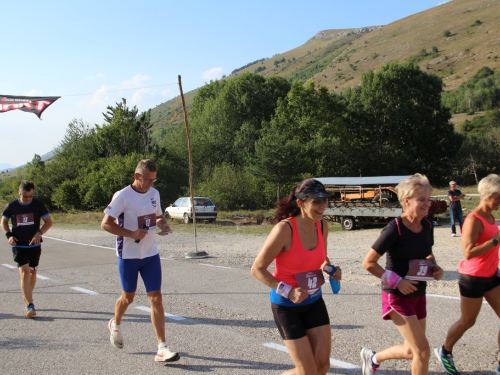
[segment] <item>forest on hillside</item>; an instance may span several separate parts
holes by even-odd
[[[487,67],[482,68],[467,82],[451,93],[444,93],[442,79],[423,71],[413,63],[399,64],[392,61],[378,70],[364,73],[360,85],[337,94],[312,82],[288,81],[277,76],[266,78],[249,72],[230,79],[213,81],[199,89],[189,113],[189,122],[194,171],[194,195],[209,196],[222,209],[271,207],[278,197],[286,195],[297,181],[309,177],[403,175],[420,172],[427,175],[434,186],[445,186],[452,178],[464,185],[471,184],[490,173],[500,173],[500,75]],[[54,158],[44,163],[37,154],[26,167],[23,175],[3,178],[0,182],[0,195],[4,200],[15,199],[20,179],[32,180],[36,187],[36,196],[53,209],[71,212],[86,210],[102,210],[109,202],[114,192],[132,182],[134,169],[140,159],[151,158],[158,164],[158,180],[154,185],[161,193],[163,207],[188,192],[189,174],[186,132],[183,125],[174,125],[152,132],[150,111],[139,114],[136,107],[130,108],[125,100],[107,108],[101,125],[93,127],[81,120],[72,120]],[[451,113],[465,112],[471,114],[481,111],[485,114],[465,122],[457,133],[450,121]]]

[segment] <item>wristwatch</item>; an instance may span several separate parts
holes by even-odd
[[[42,235],[43,234],[41,230],[36,231]],[[498,241],[497,242],[498,244]]]
[[[490,241],[495,245],[493,246],[497,246],[499,243],[499,242],[496,238],[492,238]]]

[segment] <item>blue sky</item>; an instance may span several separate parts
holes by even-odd
[[[0,164],[21,165],[31,160],[35,154],[46,154],[60,143],[71,120],[80,119],[92,125],[101,123],[106,107],[126,98],[128,103],[142,111],[152,108],[178,95],[177,76],[181,75],[185,93],[257,59],[271,57],[299,46],[322,30],[353,28],[376,25],[384,25],[441,4],[447,0],[366,0],[350,1],[318,0],[310,2],[294,0],[266,0],[242,1],[210,0],[162,1],[93,0],[81,1],[65,0],[27,1],[18,2],[2,0],[0,9],[2,14],[2,51],[0,55],[0,95],[63,96],[44,112],[41,121],[33,114],[17,110],[0,114]]]

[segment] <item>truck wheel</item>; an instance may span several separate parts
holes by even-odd
[[[343,217],[341,220],[341,225],[344,230],[353,230],[355,227],[355,219],[352,217]]]
[[[188,224],[192,222],[192,219],[190,219],[188,214],[186,212],[183,216],[183,222],[186,224]]]
[[[389,193],[384,191],[382,193],[382,202],[392,202],[396,201],[396,198]],[[377,193],[372,200],[372,202],[379,202],[380,200],[380,195],[381,194]]]

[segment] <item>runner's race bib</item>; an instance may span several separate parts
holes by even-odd
[[[156,227],[156,215],[154,214],[150,214],[146,215],[140,216],[136,219],[138,219],[138,228],[142,228],[155,229]]]
[[[432,261],[428,259],[414,259],[409,261],[409,270],[404,279],[419,281],[429,281],[434,280],[433,274],[434,270],[434,265]]]
[[[295,276],[299,287],[310,295],[315,293],[325,282],[324,276],[322,271],[318,269],[318,270],[304,272],[296,274]]]

